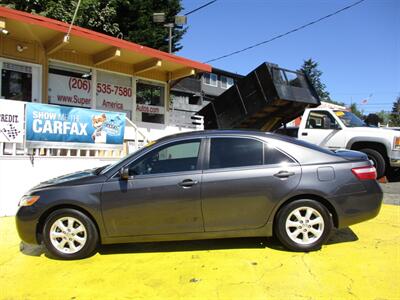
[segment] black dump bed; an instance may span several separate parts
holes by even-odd
[[[291,71],[280,68],[274,64],[264,63],[244,77],[238,80],[237,83],[218,97],[212,102],[199,111],[197,114],[204,116],[204,125],[205,129],[228,129],[239,128],[256,129],[266,131],[272,131],[278,128],[282,125],[302,115],[306,107],[315,107],[320,105],[320,100],[313,86],[303,72]]]

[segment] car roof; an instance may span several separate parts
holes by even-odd
[[[240,135],[256,136],[263,137],[267,137],[265,136],[271,137],[275,136],[275,134],[254,130],[234,130],[230,129],[228,130],[220,129],[218,130],[204,130],[185,132],[175,134],[163,137],[158,140],[159,141],[165,141],[171,139],[179,138],[194,137],[216,136],[223,135],[233,135],[231,136]]]
[[[297,145],[298,146],[304,147],[327,154],[332,155],[336,155],[330,150],[322,147],[305,141],[300,140],[296,138],[279,134],[269,132],[265,132],[256,130],[236,130],[232,129],[226,130],[221,129],[217,130],[206,130],[185,132],[167,136],[161,138],[156,142],[162,142],[179,138],[200,138],[208,136],[219,136],[223,135],[228,136],[243,136],[245,135],[272,139]]]
[[[157,140],[157,142],[166,141],[171,139],[180,138],[186,138],[195,137],[199,138],[209,136],[217,136],[224,135],[241,136],[245,135],[250,136],[254,136],[264,138],[266,137],[286,142],[292,143],[298,140],[292,137],[274,133],[261,131],[257,130],[229,129],[223,130],[225,129],[219,129],[217,130],[204,130],[184,132],[171,135],[163,137]]]

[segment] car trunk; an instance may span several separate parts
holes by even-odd
[[[338,149],[340,150],[335,150],[334,152],[341,157],[349,161],[367,161],[369,160],[367,155],[361,152],[352,150]]]

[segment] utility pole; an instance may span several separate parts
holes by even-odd
[[[173,39],[172,35],[173,31],[172,32],[173,28],[178,27],[180,28],[187,23],[187,17],[185,16],[175,16],[174,18],[174,22],[172,23],[164,23],[166,19],[165,13],[161,12],[163,13],[153,13],[153,22],[158,23],[163,23],[163,26],[169,30],[169,36],[168,40],[169,48],[169,53],[172,53],[172,43]]]
[[[168,41],[169,43],[169,53],[172,53],[172,29],[174,28],[175,24],[173,23],[167,23],[169,24],[164,24],[164,28],[165,27],[169,29],[169,37]]]

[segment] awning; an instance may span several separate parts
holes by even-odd
[[[131,71],[132,75],[144,76],[148,72],[159,72],[164,81],[173,80],[192,75],[199,72],[211,72],[211,66],[171,54],[130,42],[114,37],[76,26],[72,27],[69,41],[64,40],[70,24],[52,19],[4,7],[0,7],[0,17],[6,20],[6,29],[11,33],[6,37],[12,39],[32,40],[37,42],[45,51],[47,58],[57,58],[57,54],[61,51],[67,49],[74,53],[87,57],[92,66],[100,67],[110,62],[128,65],[127,70]]]

